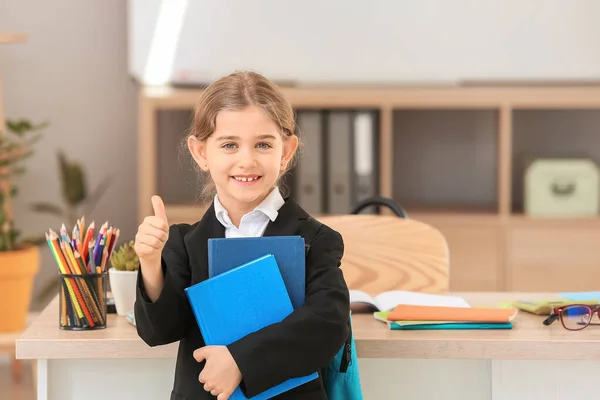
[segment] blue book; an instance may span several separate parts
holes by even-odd
[[[238,340],[247,335],[272,324],[280,322],[294,311],[274,255],[267,254],[223,273],[186,288],[185,292],[205,341],[206,345],[227,345]],[[251,398],[253,400],[266,400],[317,378],[319,374],[315,372],[307,376],[291,378]],[[247,400],[239,386],[231,396],[231,400]]]
[[[587,291],[585,292],[571,292],[559,293],[559,296],[573,301],[581,301],[600,300],[600,292],[596,291]]]
[[[208,259],[209,277],[213,277],[266,254],[272,254],[275,258],[295,310],[305,304],[305,242],[301,236],[266,236],[264,237],[224,238],[213,238],[208,240]]]

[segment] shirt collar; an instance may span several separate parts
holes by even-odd
[[[275,186],[273,190],[269,193],[265,199],[248,214],[258,211],[263,213],[265,215],[273,222],[277,218],[279,209],[283,206],[285,202],[277,186]],[[214,208],[217,219],[226,227],[232,224],[227,211],[219,200],[217,194],[214,198]]]

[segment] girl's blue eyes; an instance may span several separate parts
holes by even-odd
[[[272,147],[269,143],[263,142],[257,143],[256,147],[263,149],[267,149]],[[235,143],[226,143],[222,145],[222,148],[229,149],[233,149],[237,147],[237,144]]]

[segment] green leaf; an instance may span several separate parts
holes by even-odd
[[[9,173],[13,175],[20,175],[27,171],[25,167],[14,167],[12,168],[11,168]]]
[[[17,186],[13,186],[10,188],[9,195],[11,197],[16,197],[19,191]]]
[[[112,176],[109,176],[102,181],[91,194],[86,201],[86,210],[85,214],[91,214],[100,199],[105,193],[110,185],[111,184]]]
[[[13,165],[19,162],[32,156],[33,155],[33,151],[32,150],[28,150],[20,154],[12,154],[9,156],[3,157],[0,161],[0,167]]]
[[[60,169],[61,173],[63,193],[63,197],[68,204],[72,206],[78,205],[85,200],[87,193],[86,194],[85,174],[82,166],[77,162],[69,162],[61,151],[59,151],[58,156]]]
[[[8,129],[16,134],[21,135],[24,133],[33,129],[33,126],[30,121],[26,120],[21,120],[17,121],[7,120],[6,125]]]
[[[39,246],[47,243],[45,236],[41,235],[37,236],[30,236],[24,237],[20,244],[23,244],[37,246]]]
[[[45,202],[37,202],[39,203],[34,203],[31,205],[31,209],[35,212],[46,213],[52,214],[59,217],[64,217],[65,214],[63,210],[59,207],[53,204]]]
[[[12,176],[16,175],[20,175],[24,173],[26,171],[25,167],[12,167],[14,168],[10,168],[8,172],[0,174],[0,181],[3,180],[9,180]]]
[[[12,248],[16,243],[21,233],[21,231],[17,229],[13,228],[14,229],[10,229],[8,233],[9,235],[9,240]]]
[[[18,121],[10,120],[6,120],[6,125],[9,131],[14,133],[19,136],[21,136],[28,132],[33,131],[39,130],[45,128],[49,123],[45,122],[36,125],[32,124],[29,120],[23,119]]]

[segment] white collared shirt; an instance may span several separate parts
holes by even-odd
[[[240,221],[239,228],[232,223],[227,211],[220,202],[217,195],[215,195],[214,202],[216,217],[225,228],[225,238],[236,237],[258,237],[262,236],[269,222],[277,219],[278,211],[285,202],[278,188],[276,186],[263,201],[252,211],[244,215]]]

